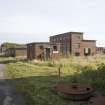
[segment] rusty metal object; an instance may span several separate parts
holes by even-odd
[[[93,92],[93,88],[90,86],[83,85],[76,83],[68,84],[64,83],[66,84],[63,83],[62,84],[58,84],[55,88],[56,91],[58,95],[62,96],[64,98],[73,100],[77,100],[77,101],[81,100],[85,100],[91,97],[91,96]]]
[[[89,105],[105,105],[105,96],[102,96],[100,95],[96,97],[95,98],[90,100],[88,104]]]

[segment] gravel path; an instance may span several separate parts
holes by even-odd
[[[4,64],[0,64],[0,105],[24,105],[22,101],[21,95],[16,92],[15,89],[11,84],[12,80],[7,79],[4,72],[5,65]]]

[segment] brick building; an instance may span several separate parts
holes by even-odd
[[[35,43],[31,43],[27,44],[27,59],[31,60],[36,59],[49,59],[53,57],[56,57],[58,55],[59,51],[60,48],[58,44],[52,44],[48,42],[33,42]]]
[[[105,47],[97,47],[97,54],[105,54]]]
[[[81,32],[67,32],[69,33],[58,34],[60,35],[55,35],[50,37],[50,43],[54,44],[59,43],[60,45],[60,53],[66,55],[70,55],[68,54],[72,55],[79,56],[85,56],[83,55],[88,56],[97,54],[96,53],[96,40],[84,40],[83,37],[83,33]]]
[[[44,56],[44,49],[49,47],[49,43],[47,42],[34,42],[36,43],[31,43],[27,44],[27,59],[31,59],[29,60],[36,59],[42,59]],[[48,54],[48,56],[49,56],[49,55]]]
[[[83,33],[81,32],[67,32],[69,33],[58,34],[60,35],[55,35],[50,37],[50,42],[36,42],[27,44],[27,59],[31,60],[34,59],[43,59],[56,58],[60,55],[68,55],[83,56],[91,56],[96,54],[96,40],[84,40],[83,35]]]

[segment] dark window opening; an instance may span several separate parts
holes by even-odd
[[[103,52],[105,55],[105,50]]]
[[[42,50],[45,48],[42,46],[42,45],[38,47]]]
[[[57,51],[57,46],[53,46],[53,50],[56,51]]]
[[[75,56],[80,56],[80,54],[81,53],[77,52],[76,51]]]
[[[47,60],[50,59],[50,48],[46,48],[46,55],[45,55]]]

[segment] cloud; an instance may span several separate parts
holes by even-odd
[[[95,39],[101,41],[105,38],[105,30],[104,32],[105,23],[104,18],[105,20],[105,15],[103,12],[105,9],[105,5],[104,7],[105,1],[103,0],[56,0],[9,0],[0,0],[0,32],[1,32],[0,36],[0,40],[3,41],[12,41],[22,43],[34,41],[46,41],[50,35],[71,31],[80,31],[85,32],[85,37],[88,39]]]

